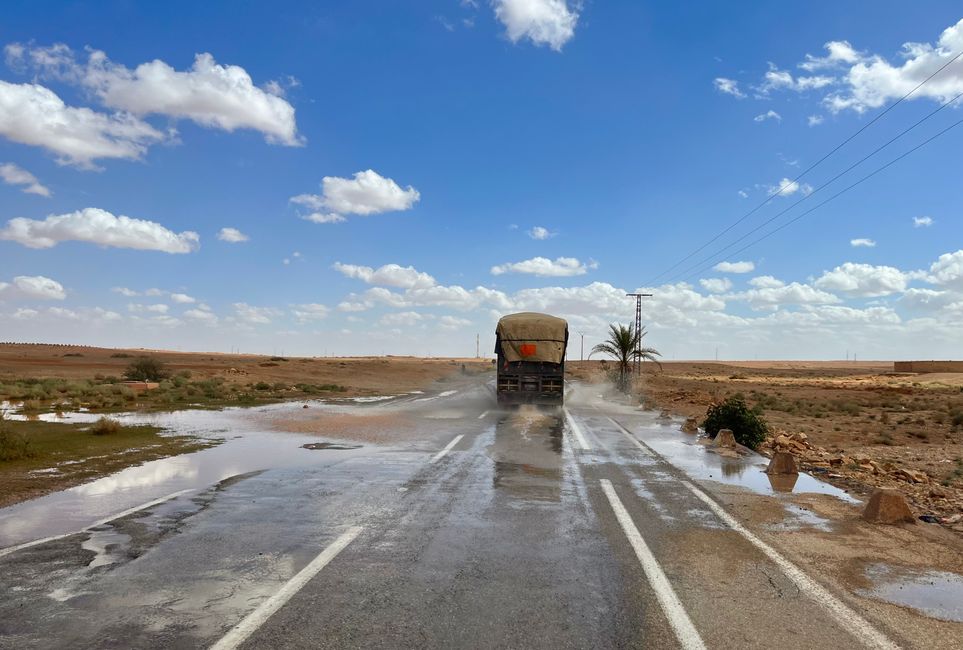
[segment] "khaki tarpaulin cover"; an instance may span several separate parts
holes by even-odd
[[[505,359],[510,362],[525,361],[533,361],[559,363],[563,362],[567,338],[567,322],[563,319],[540,313],[525,312],[508,315],[500,319],[496,329]]]

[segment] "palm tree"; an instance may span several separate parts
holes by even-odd
[[[610,324],[609,338],[592,349],[593,354],[597,352],[609,355],[618,362],[618,380],[619,388],[625,390],[632,362],[637,359],[653,361],[663,368],[656,357],[662,355],[653,348],[644,347],[637,349],[642,339],[647,333],[644,327],[637,332],[633,326],[627,326],[620,324]]]

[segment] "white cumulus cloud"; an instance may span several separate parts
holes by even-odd
[[[45,300],[62,300],[66,298],[66,293],[63,286],[58,282],[44,276],[16,276],[10,283],[0,281],[0,300],[9,300],[19,299],[28,300],[32,299]]]
[[[857,238],[849,240],[852,247],[867,247],[871,248],[876,246],[876,241],[868,238]]]
[[[236,228],[230,227],[224,227],[218,232],[217,239],[230,243],[239,243],[248,241],[249,237]]]
[[[494,0],[495,17],[505,26],[508,37],[514,44],[525,37],[537,46],[546,45],[556,51],[561,51],[562,47],[573,37],[579,16],[578,10],[570,8],[567,0]]]
[[[213,313],[211,311],[199,308],[195,308],[187,310],[183,313],[183,317],[203,324],[212,326],[216,325],[219,321],[218,317]]]
[[[707,278],[699,281],[703,288],[711,293],[724,293],[732,288],[733,284],[731,280],[727,278]]]
[[[33,174],[12,163],[4,163],[0,165],[0,177],[6,184],[16,186],[21,186],[24,193],[34,194],[46,197],[51,196],[51,192],[48,187],[43,186]]]
[[[860,112],[880,107],[892,100],[904,96],[944,65],[963,49],[963,18],[942,32],[935,44],[911,42],[904,43],[900,53],[901,63],[893,64],[880,55],[869,55],[856,52],[848,42],[831,42],[826,45],[829,54],[822,58],[807,56],[804,66],[834,66],[843,68],[843,88],[825,97],[825,105],[834,112],[849,110]],[[941,102],[947,101],[963,91],[963,66],[951,65],[913,93],[908,99],[928,98]]]
[[[773,309],[788,305],[820,305],[833,304],[842,302],[840,298],[830,293],[815,288],[809,285],[796,282],[775,286],[751,289],[741,293],[729,295],[730,299],[746,301],[752,309]]]
[[[905,273],[895,267],[864,264],[847,262],[829,271],[825,272],[814,283],[817,288],[833,291],[838,291],[854,297],[880,297],[904,291],[910,278]]]
[[[86,62],[78,62],[70,48],[61,44],[45,47],[28,47],[15,44],[6,48],[7,60],[14,65],[34,67],[42,75],[77,84],[89,91],[105,106],[136,116],[161,115],[176,119],[187,119],[199,125],[231,132],[240,129],[251,129],[262,133],[269,142],[292,146],[300,145],[304,141],[298,136],[294,107],[276,92],[256,86],[247,71],[240,66],[218,64],[210,53],[196,54],[192,68],[179,72],[163,61],[156,59],[131,69],[111,61],[103,51],[89,49]]]
[[[410,209],[420,198],[420,193],[410,185],[406,188],[402,188],[392,179],[384,177],[373,170],[369,169],[364,171],[356,172],[351,179],[327,176],[322,179],[322,191],[321,195],[303,194],[292,197],[290,202],[307,207],[317,212],[304,218],[319,223],[332,223],[342,221],[345,214],[369,215],[393,211],[402,211]],[[326,215],[322,210],[330,211]]]
[[[165,135],[145,122],[128,113],[103,114],[85,107],[69,107],[52,91],[38,84],[14,84],[0,80],[0,135],[16,143],[42,147],[56,154],[58,162],[88,169],[96,168],[94,161],[100,159],[140,159],[151,144],[165,140]]]
[[[785,286],[786,283],[772,276],[766,275],[764,276],[758,276],[750,279],[748,283],[752,286],[758,288],[777,288]]]
[[[799,67],[809,72],[812,72],[824,69],[830,69],[837,68],[844,64],[852,64],[862,59],[863,55],[855,51],[852,46],[848,41],[830,41],[823,46],[827,51],[827,55],[823,57],[817,57],[807,54],[803,63],[799,64]]]
[[[739,89],[737,81],[729,78],[720,77],[714,79],[713,83],[715,88],[722,93],[731,95],[737,98],[744,98],[747,96]]]
[[[932,264],[929,271],[930,275],[928,280],[934,283],[963,291],[963,249],[952,253],[947,253],[940,256],[937,261]]]
[[[762,97],[768,96],[771,90],[789,90],[800,92],[822,88],[830,85],[836,80],[832,77],[819,75],[794,77],[790,72],[779,69],[770,63],[770,68],[764,76],[763,83],[756,89]]]
[[[320,320],[327,318],[331,310],[325,305],[317,303],[305,303],[292,306],[291,312],[299,323],[303,323]]]
[[[191,231],[176,233],[155,222],[123,216],[116,216],[99,208],[86,208],[81,210],[61,215],[52,215],[43,220],[20,218],[11,219],[0,233],[0,239],[15,241],[30,248],[51,248],[64,241],[81,241],[112,247],[159,251],[169,253],[189,253],[199,248],[199,235]]]
[[[386,314],[379,321],[381,325],[390,327],[405,326],[412,326],[422,321],[425,318],[420,314],[413,311],[406,311],[402,312],[397,312]]]
[[[192,304],[196,302],[196,299],[189,295],[182,293],[170,293],[170,299],[174,302],[180,304]]]
[[[566,277],[584,275],[588,270],[597,268],[597,263],[593,262],[583,263],[576,258],[566,257],[559,257],[554,260],[543,257],[536,257],[531,259],[513,263],[507,263],[491,267],[491,272],[494,276],[509,273],[531,274],[540,277]]]
[[[931,217],[927,216],[920,217],[913,217],[913,224],[915,228],[924,227],[928,227],[932,225],[934,221]]]
[[[777,194],[781,196],[790,196],[797,193],[808,195],[813,192],[813,187],[806,183],[800,183],[785,177],[776,184],[764,186],[770,195]]]
[[[438,322],[441,328],[455,330],[467,327],[472,324],[470,320],[449,315],[439,317]]]
[[[145,313],[166,314],[169,310],[169,306],[163,303],[149,304],[150,305],[130,303],[127,307],[131,313]]]
[[[755,264],[750,261],[744,261],[732,262],[724,261],[713,266],[714,270],[725,273],[731,273],[738,274],[749,273],[755,269]]]
[[[781,114],[771,109],[766,112],[758,115],[752,119],[756,122],[763,122],[769,120],[774,120],[780,123],[782,119]]]
[[[336,213],[315,212],[302,216],[302,218],[308,221],[321,224],[330,223],[340,223],[346,221],[346,218]]]
[[[535,226],[527,232],[529,237],[535,240],[545,240],[555,236],[555,233],[541,226]]]
[[[427,288],[436,285],[436,280],[429,274],[418,271],[412,266],[403,267],[397,264],[387,264],[375,269],[371,267],[347,264],[336,262],[332,267],[347,277],[361,280],[369,284],[380,286],[398,287],[408,289]]]
[[[242,302],[233,303],[234,311],[234,319],[242,324],[253,325],[268,324],[272,322],[272,319],[282,315],[281,311],[272,307],[258,307]]]

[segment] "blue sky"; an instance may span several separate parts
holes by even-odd
[[[477,331],[487,352],[498,315],[523,309],[556,312],[596,343],[608,323],[634,317],[625,290],[652,289],[644,316],[652,345],[671,358],[786,358],[959,357],[963,294],[962,125],[752,248],[714,252],[802,198],[777,226],[963,117],[957,101],[825,190],[820,185],[963,90],[962,57],[794,185],[790,181],[963,49],[963,20],[958,3],[924,3],[907,12],[903,3],[788,8],[784,3],[668,7],[665,3],[544,0],[432,2],[254,3],[23,2],[5,5],[0,40],[0,339],[292,354],[473,354]],[[782,192],[732,231],[670,272],[665,271],[781,188]]]

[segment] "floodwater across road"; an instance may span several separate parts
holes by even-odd
[[[0,556],[0,648],[94,647],[109,642],[131,647],[310,648],[672,647],[699,648],[799,646],[892,647],[920,644],[824,576],[816,578],[724,507],[712,490],[740,485],[778,500],[785,496],[766,482],[757,457],[724,458],[649,413],[597,397],[593,389],[574,386],[565,410],[495,410],[490,389],[481,382],[454,391],[335,406],[282,405],[265,410],[172,415],[193,431],[227,438],[222,446],[144,466],[0,512],[0,532],[5,545],[54,534],[68,535]],[[802,475],[792,490],[810,490],[815,498],[849,497]],[[357,448],[304,449],[302,445],[326,441]],[[945,647],[946,629],[926,640],[929,647]],[[794,525],[809,525],[799,515],[788,514]],[[150,502],[142,511],[122,511]]]

